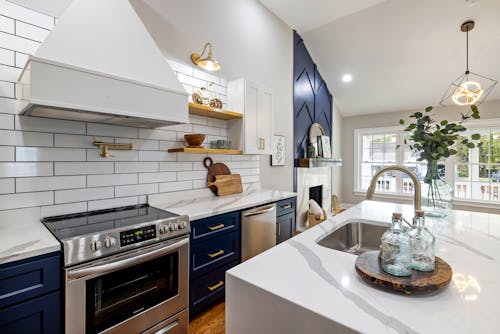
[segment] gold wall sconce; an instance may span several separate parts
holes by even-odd
[[[98,147],[102,150],[100,156],[104,158],[111,157],[113,156],[109,153],[109,150],[132,150],[133,148],[133,144],[129,143],[114,143],[99,141],[94,138],[93,143],[93,145]]]
[[[192,53],[191,55],[191,59],[194,64],[203,69],[209,71],[218,71],[221,69],[221,65],[213,58],[212,53],[212,47],[211,43],[206,43],[201,54],[196,53]],[[206,51],[207,55],[205,56]]]

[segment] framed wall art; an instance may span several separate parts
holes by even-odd
[[[286,149],[285,136],[279,135],[274,135],[273,138],[272,145],[271,166],[284,166],[286,161],[286,153],[285,155]]]

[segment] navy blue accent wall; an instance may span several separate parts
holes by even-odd
[[[295,166],[297,166],[297,159],[305,156],[308,140],[308,135],[309,127],[314,123],[320,123],[325,130],[325,134],[331,137],[332,129],[332,95],[329,91],[325,82],[322,78],[301,37],[294,31],[294,72],[293,76],[294,100],[294,154]],[[296,187],[296,176],[295,178],[294,187]]]

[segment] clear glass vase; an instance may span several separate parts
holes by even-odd
[[[428,162],[426,175],[422,184],[422,208],[427,216],[436,217],[446,217],[451,211],[453,203],[453,187],[450,185],[439,176],[438,161],[433,160]]]

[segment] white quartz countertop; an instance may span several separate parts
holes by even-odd
[[[163,200],[150,201],[150,205],[172,212],[179,215],[188,215],[191,221],[230,212],[252,207],[285,199],[295,197],[297,193],[283,191],[264,189],[252,189],[239,194],[224,196],[221,197],[213,195],[200,197],[194,197],[186,199],[175,199],[167,201]]]
[[[309,325],[324,321],[345,329],[337,332],[386,333],[489,333],[498,332],[500,328],[500,309],[498,305],[500,294],[500,215],[460,211],[453,211],[446,219],[426,218],[427,224],[436,237],[436,255],[448,262],[453,270],[453,277],[448,288],[432,295],[411,296],[380,290],[368,285],[359,278],[354,268],[356,256],[320,246],[316,242],[350,221],[365,221],[382,224],[389,224],[392,212],[403,212],[403,216],[408,219],[412,217],[413,206],[371,201],[365,201],[303,233],[227,271],[226,307],[229,311],[227,318],[228,333],[251,333],[243,329],[246,323],[258,332],[260,323],[264,323],[267,329],[273,328],[273,333],[285,333],[283,324],[273,327],[273,319],[287,319],[279,313],[301,308],[309,318],[318,316]],[[272,314],[270,319],[252,319],[252,310],[257,310],[267,308],[261,315]],[[233,306],[236,311],[240,302],[244,303],[248,313],[241,317],[228,309]],[[269,299],[266,303],[259,304],[257,295],[267,295]],[[328,333],[327,327],[316,327],[314,333]],[[246,287],[253,292],[243,296],[238,293]],[[249,300],[255,296],[255,304],[249,307]],[[295,327],[287,333],[301,333]],[[301,318],[298,324],[307,322],[306,318]]]
[[[0,212],[0,264],[3,264],[60,250],[60,244],[57,240],[45,227],[40,220],[40,208],[29,208],[31,209],[12,210]]]

